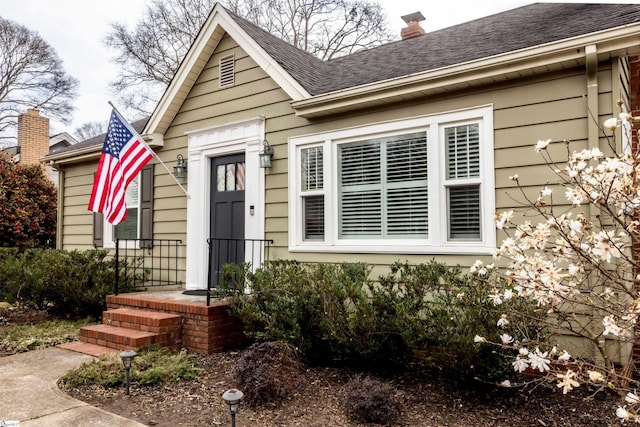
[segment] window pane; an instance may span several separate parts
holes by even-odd
[[[139,188],[139,187],[139,175],[130,182],[125,195],[125,200],[127,208],[127,219],[114,227],[114,239],[137,239],[138,235],[137,231],[138,225]]]
[[[127,219],[123,222],[120,223],[114,226],[114,239],[137,239],[138,237],[137,233],[138,215],[138,207],[132,208],[127,208]]]
[[[381,180],[380,166],[381,156],[381,143],[373,140],[351,144],[346,144],[341,146],[339,152],[340,173],[341,185],[346,186],[364,184],[379,184]]]
[[[422,132],[395,137],[387,143],[387,182],[394,182],[416,180],[426,180],[428,172],[427,167],[427,153],[426,134]]]
[[[388,192],[387,201],[387,231],[389,236],[401,238],[424,238],[428,237],[428,194],[426,185],[413,188],[407,188],[393,189]]]
[[[304,204],[304,240],[324,240],[324,196],[311,196],[303,198]]]
[[[322,147],[313,147],[311,148],[306,148],[301,150],[302,158],[302,186],[301,184],[302,191],[317,190],[323,189],[323,152]]]
[[[226,182],[225,190],[227,191],[231,191],[235,190],[235,183],[236,185],[235,175],[236,169],[235,164],[227,164],[226,167],[226,174],[225,178]]]
[[[340,224],[339,236],[342,238],[356,238],[373,237],[380,238],[382,231],[381,192],[375,191],[347,192],[343,192],[341,199]]]
[[[478,177],[480,176],[480,166],[479,125],[477,124],[458,126],[445,129],[446,161],[446,173],[447,179],[452,179]]]
[[[470,185],[468,186],[456,186],[447,188],[448,194],[449,230],[448,236],[450,240],[478,240],[481,238],[480,227],[480,185]]]
[[[235,189],[239,191],[241,190],[245,190],[245,179],[246,167],[244,162],[242,163],[237,163],[236,166],[236,182]]]
[[[225,191],[226,187],[225,180],[226,174],[226,170],[225,165],[219,165],[217,166],[216,175],[216,190],[220,192]]]

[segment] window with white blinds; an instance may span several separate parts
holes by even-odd
[[[127,208],[127,216],[126,220],[114,226],[113,227],[113,239],[138,239],[138,218],[139,196],[139,174],[131,182],[127,188],[125,195],[125,201]]]
[[[338,167],[339,205],[339,238],[428,238],[427,141],[425,132],[404,135],[368,140],[339,146]]]
[[[446,187],[447,196],[448,234],[448,240],[481,240],[481,214],[480,183],[478,179],[480,175],[480,147],[479,124],[474,123],[451,127],[446,127],[444,132],[445,137]]]
[[[290,251],[326,251],[360,253],[489,253],[495,246],[495,233],[491,217],[495,209],[495,192],[493,166],[493,110],[490,105],[471,109],[380,123],[291,138],[289,157],[291,175],[289,179]]]
[[[304,240],[309,241],[320,240],[324,240],[324,197],[323,193],[324,183],[324,171],[323,152],[322,147],[310,147],[301,150],[301,194],[303,205],[303,232]]]

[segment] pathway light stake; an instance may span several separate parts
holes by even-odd
[[[230,412],[231,416],[231,427],[235,427],[236,425],[235,419],[238,412],[240,403],[244,395],[242,391],[235,389],[229,389],[223,393],[222,398],[229,407]]]
[[[137,356],[136,352],[132,350],[127,350],[120,353],[121,358],[124,366],[126,370],[126,395],[128,396],[130,393],[130,371],[132,364],[133,358]]]

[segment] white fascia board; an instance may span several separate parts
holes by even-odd
[[[218,2],[214,8],[186,55],[174,77],[157,105],[142,134],[162,134],[167,130],[161,126],[167,115],[175,116],[179,107],[172,104],[177,100],[181,105],[212,53],[206,51],[212,37],[218,37],[218,43],[226,31],[238,44],[294,101],[309,98],[310,94],[249,36],[240,27]]]
[[[331,113],[337,109],[356,108],[360,104],[418,92],[422,95],[427,95],[430,90],[447,88],[471,80],[479,80],[489,77],[507,74],[536,67],[543,67],[558,63],[575,60],[584,60],[586,45],[597,45],[599,55],[608,54],[633,49],[637,51],[640,44],[640,23],[617,28],[527,48],[515,51],[406,76],[386,80],[328,93],[292,103],[297,115],[304,117],[313,117]]]

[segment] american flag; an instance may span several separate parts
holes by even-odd
[[[102,212],[109,223],[115,225],[125,220],[127,216],[127,210],[125,200],[126,189],[130,183],[153,156],[153,152],[132,127],[120,116],[116,110],[112,111],[90,198],[88,209],[94,212]]]

